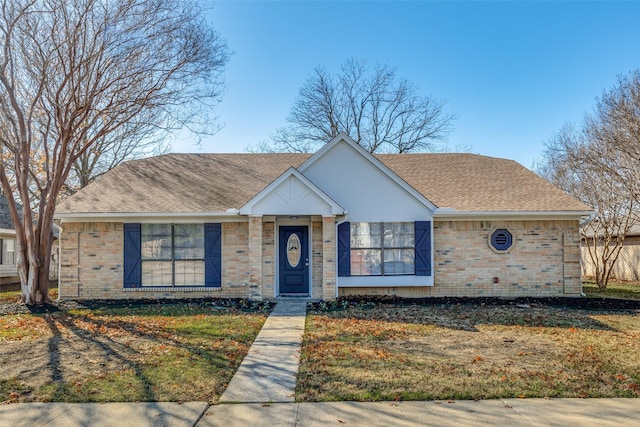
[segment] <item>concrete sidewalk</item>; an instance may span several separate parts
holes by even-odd
[[[482,401],[402,402],[336,402],[262,405],[258,404],[226,405],[211,406],[197,425],[198,427],[229,426],[273,427],[280,426],[314,427],[325,426],[435,426],[446,427],[469,426],[623,426],[640,425],[640,399],[499,399]]]
[[[84,427],[88,426],[113,427],[133,426],[138,427],[193,427],[203,415],[208,407],[208,402],[191,402],[182,404],[170,402],[126,403],[24,403],[0,405],[0,427],[37,427],[41,426],[56,427]]]
[[[223,404],[208,406],[205,402],[175,403],[112,403],[98,404],[32,403],[0,405],[0,427],[80,427],[103,426],[107,427],[186,426],[208,427],[217,426],[262,426],[269,427],[290,426],[305,427],[328,426],[437,426],[443,427],[504,425],[531,426],[627,426],[638,425],[640,418],[640,399],[497,399],[480,401],[402,402],[368,402],[284,403],[262,404]]]
[[[265,323],[242,363],[230,382],[220,399],[220,403],[239,402],[294,402],[295,396],[296,377],[299,366],[299,360],[302,338],[304,333],[306,314],[306,300],[280,300]]]

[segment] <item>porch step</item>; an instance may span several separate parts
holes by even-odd
[[[321,300],[318,298],[313,298],[308,295],[288,295],[284,294],[286,295],[281,295],[277,297],[276,297],[275,301],[280,301],[309,302],[317,302]]]

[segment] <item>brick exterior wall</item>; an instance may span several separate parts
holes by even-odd
[[[125,290],[123,286],[123,223],[64,223],[60,238],[61,250],[60,258],[61,262],[60,299],[85,299],[192,298],[209,297],[232,298],[250,298],[252,289],[249,284],[250,273],[249,268],[248,223],[222,223],[222,251],[223,263],[221,288],[194,288],[159,289],[141,288]]]
[[[408,297],[457,296],[484,297],[493,296],[515,297],[522,296],[579,296],[581,291],[579,234],[578,221],[434,221],[434,286],[426,287],[340,288],[340,295],[395,295]],[[513,244],[509,251],[498,253],[489,246],[488,240],[491,233],[498,228],[506,228],[513,234]],[[494,277],[498,279],[498,283],[494,283]]]
[[[581,290],[578,221],[434,221],[434,287],[340,288],[340,295],[387,294],[411,297],[444,296],[578,296]],[[123,286],[123,223],[64,223],[61,235],[61,267],[60,298],[65,299],[188,298],[208,297],[269,299],[273,297],[276,271],[275,226],[273,222],[263,222],[261,217],[251,217],[250,222],[222,223],[222,288],[142,289],[125,290]],[[335,299],[336,261],[335,218],[323,218],[322,222],[313,221],[310,228],[312,252],[312,294],[314,298]],[[497,253],[488,246],[488,235],[497,228],[506,228],[512,233],[514,244],[507,253]]]

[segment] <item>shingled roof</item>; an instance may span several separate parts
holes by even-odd
[[[8,201],[4,195],[0,193],[0,229],[7,229],[11,230],[15,229],[13,222],[11,218],[11,215],[9,210]],[[22,211],[22,208],[19,204],[17,207],[19,215]]]
[[[247,154],[170,154],[127,162],[115,168],[58,206],[57,213],[93,214],[98,213],[218,213],[241,207],[291,166],[297,167],[309,158],[309,154]],[[588,207],[514,161],[471,154],[439,154],[383,154],[376,157],[437,207],[454,209],[461,212],[516,211],[538,212],[589,211]]]

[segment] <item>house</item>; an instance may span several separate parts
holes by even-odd
[[[17,283],[20,281],[17,272],[15,255],[16,243],[16,231],[10,213],[7,199],[4,195],[0,194],[0,245],[1,249],[0,256],[0,284],[6,284]]]
[[[470,154],[369,154],[343,133],[312,154],[170,154],[123,163],[58,206],[56,217],[61,222],[59,295],[64,299],[221,297],[267,299],[288,295],[303,295],[328,300],[344,295],[379,294],[410,297],[457,296],[579,296],[581,291],[579,219],[591,209],[513,161]]]
[[[640,280],[640,225],[633,225],[626,234],[621,246],[620,252],[612,270],[611,278],[622,280],[636,281]],[[593,233],[588,233],[582,240],[581,252],[582,258],[582,274],[587,277],[593,278],[596,276],[595,271],[595,266],[588,249],[594,249]],[[600,238],[596,243],[595,250],[595,254],[601,256],[603,244]],[[614,241],[616,236],[612,236]]]

